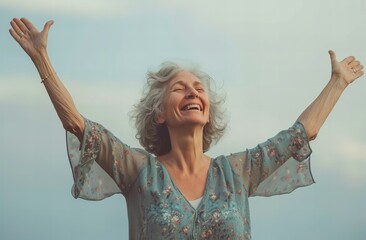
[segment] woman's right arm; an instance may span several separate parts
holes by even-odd
[[[100,200],[117,193],[127,194],[134,183],[140,171],[146,164],[151,155],[142,150],[131,148],[122,142],[109,131],[101,125],[81,116],[77,110],[70,95],[56,74],[52,66],[47,53],[47,40],[48,32],[54,21],[48,21],[40,33],[27,19],[12,19],[10,33],[13,37],[30,57],[37,69],[53,104],[58,115],[66,131],[66,135],[68,154],[74,178],[74,184],[72,192],[73,196],[91,200]]]
[[[41,32],[36,29],[31,22],[24,18],[19,19],[15,18],[10,23],[12,27],[9,31],[12,36],[19,44],[29,56],[35,65],[56,111],[63,125],[64,129],[72,133],[82,142],[82,138],[84,130],[84,120],[80,113],[77,110],[71,96],[57,75],[50,61],[47,51],[47,44],[48,32],[54,21],[48,21]]]

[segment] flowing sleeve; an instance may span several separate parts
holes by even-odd
[[[74,181],[72,189],[72,195],[76,198],[80,198],[88,200],[101,200],[112,195],[117,193],[128,194],[130,188],[139,173],[140,169],[146,164],[149,154],[143,150],[131,148],[122,142],[109,131],[101,125],[84,117],[84,130],[82,143],[80,143],[77,137],[70,132],[66,131],[66,140],[68,155],[73,175]]]
[[[310,162],[310,156],[312,152],[309,144],[309,140],[303,125],[297,121],[293,126],[286,130],[280,132],[275,136],[251,149],[227,156],[235,174],[241,178],[249,196],[270,196],[289,193],[299,187],[311,185],[314,181],[311,173]]]

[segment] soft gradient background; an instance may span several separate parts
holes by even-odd
[[[69,192],[73,182],[65,148],[65,133],[32,62],[8,33],[12,17],[28,17],[40,30],[48,19],[56,20],[49,34],[49,53],[58,74],[72,95],[78,109],[83,115],[104,125],[122,140],[132,146],[139,146],[128,113],[141,95],[147,69],[156,69],[161,62],[167,60],[197,63],[217,81],[217,89],[227,95],[226,105],[230,126],[225,138],[208,153],[213,156],[242,150],[263,141],[291,125],[310,102],[318,95],[329,79],[330,73],[329,49],[335,50],[339,59],[353,54],[366,64],[366,2],[362,0],[335,1],[331,0],[213,1],[180,1],[64,0],[60,1],[38,0],[0,0],[0,152],[0,239],[8,240],[23,239],[51,239],[55,240],[74,239],[128,239],[128,227],[126,207],[122,195],[116,195],[98,203],[74,199]],[[316,184],[297,190],[292,194],[268,198],[251,198],[252,239],[295,239],[299,240],[318,239],[366,239],[366,136],[366,112],[366,80],[363,76],[347,90],[313,143],[312,168]]]

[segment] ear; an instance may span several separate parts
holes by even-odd
[[[157,123],[161,124],[165,123],[165,120],[163,116],[161,115],[160,114],[157,118]]]

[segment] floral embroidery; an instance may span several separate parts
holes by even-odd
[[[215,202],[217,198],[216,194],[215,193],[211,193],[210,196],[210,200],[213,202]]]
[[[100,150],[101,140],[100,129],[98,126],[98,124],[88,121],[85,128],[86,136],[84,136],[84,150],[82,155],[80,159],[80,164],[75,167],[73,171],[74,171],[75,181],[75,185],[73,189],[73,196],[79,196],[81,190],[86,182],[88,186],[89,185],[87,180],[89,177],[88,173],[90,172],[93,162],[97,156],[97,154]],[[96,191],[99,187],[94,187],[94,192],[100,192]]]
[[[107,130],[100,125],[85,119],[86,125],[83,142],[81,147],[76,137],[68,135],[68,154],[75,178],[73,193],[75,197],[81,196],[86,199],[99,200],[119,191],[113,185],[106,185],[106,181],[117,184],[120,192],[126,197],[129,217],[130,239],[251,239],[248,203],[248,197],[257,195],[268,196],[290,192],[298,187],[310,185],[313,181],[310,170],[309,161],[305,159],[310,155],[311,151],[305,131],[300,123],[295,123],[294,126],[252,149],[227,156],[221,156],[212,160],[205,192],[198,209],[194,209],[175,186],[166,170],[154,157],[141,150],[132,149],[122,143]],[[108,162],[110,169],[103,169],[95,162],[99,159]],[[105,137],[110,145],[109,152],[101,151]],[[105,152],[106,156],[100,156],[101,152]]]

